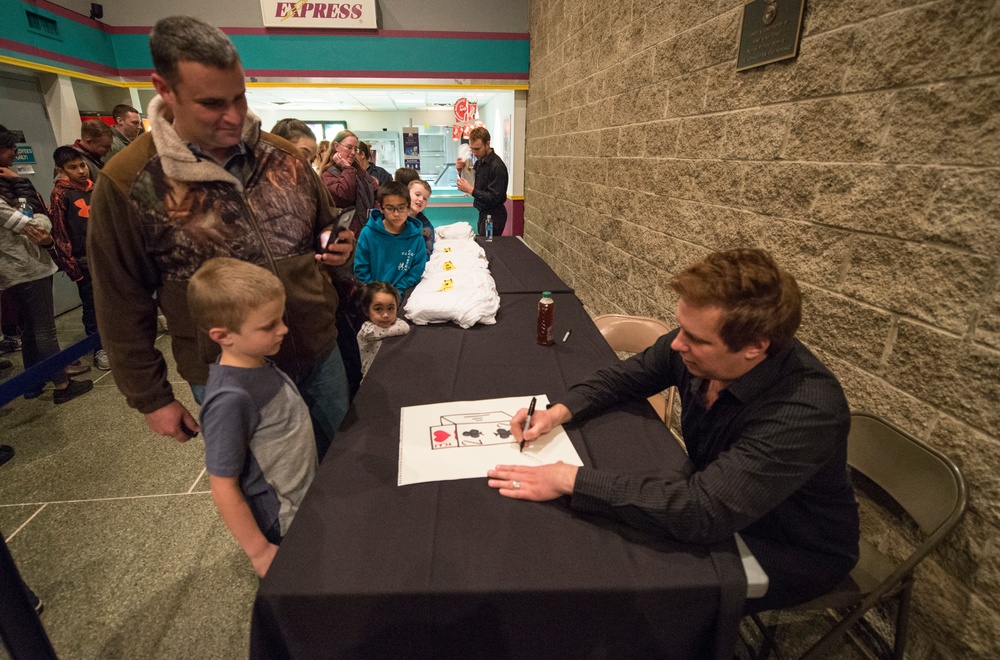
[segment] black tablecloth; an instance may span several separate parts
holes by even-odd
[[[546,393],[551,399],[604,364],[617,360],[573,294],[555,294],[557,328],[575,330],[568,342],[545,348],[534,343],[537,294],[504,294],[497,325],[462,330],[454,326],[413,326],[410,335],[385,341],[354,402],[346,427],[336,438],[256,598],[250,654],[256,658],[298,657],[434,658],[730,657],[747,585],[732,541],[710,548],[671,541],[570,511],[566,498],[545,504],[507,500],[488,487],[485,478],[396,486],[399,434],[399,407],[445,401],[490,398]],[[585,464],[622,472],[680,476],[690,467],[683,452],[646,402],[635,402],[567,430]]]
[[[540,294],[544,291],[556,292],[574,292],[560,277],[518,237],[497,237],[491,242],[487,242],[481,237],[477,237],[477,241],[485,250],[498,293],[527,293],[534,292]]]

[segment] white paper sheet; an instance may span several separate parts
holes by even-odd
[[[499,399],[447,402],[401,408],[398,479],[396,484],[400,486],[423,482],[486,477],[486,471],[500,464],[521,465],[541,465],[560,461],[579,466],[584,465],[561,425],[537,440],[527,443],[522,453],[510,430],[510,421],[518,410],[528,406],[531,398],[523,396]],[[548,403],[547,396],[540,394],[536,396],[536,410],[544,410]]]

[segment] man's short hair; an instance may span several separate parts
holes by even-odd
[[[480,126],[472,129],[469,136],[469,143],[473,142],[477,140],[481,140],[485,144],[490,142],[491,137],[489,131],[484,127]]]
[[[198,327],[206,331],[215,328],[224,328],[230,331],[238,332],[249,313],[265,304],[285,296],[284,286],[278,277],[264,268],[241,260],[224,257],[217,257],[205,261],[188,282],[187,293],[189,310]]]
[[[314,132],[309,127],[306,123],[298,119],[292,118],[286,118],[278,121],[270,131],[273,134],[283,138],[293,143],[302,138],[316,139]]]
[[[378,187],[377,196],[377,201],[381,207],[384,199],[388,196],[392,195],[399,196],[406,200],[408,206],[410,202],[409,190],[406,185],[396,181],[391,181],[383,184]]]
[[[175,87],[179,81],[178,65],[182,61],[190,61],[214,68],[228,70],[240,63],[239,55],[231,41],[221,30],[198,19],[187,16],[175,16],[162,19],[156,23],[150,35],[150,50],[156,72],[165,79],[171,87]]]
[[[101,120],[94,119],[82,122],[81,127],[81,139],[98,140],[102,138],[112,138],[113,134],[111,128]]]
[[[411,182],[420,178],[419,174],[415,169],[404,167],[396,170],[394,174],[394,181],[403,185],[406,186]]]
[[[358,149],[365,159],[371,161],[371,149],[368,143],[363,141],[359,141]]]
[[[84,156],[77,150],[70,146],[61,146],[56,148],[52,155],[56,166],[61,169],[65,167],[67,164],[76,160],[84,160]]]
[[[124,119],[128,113],[133,113],[138,114],[138,110],[135,108],[127,104],[119,104],[114,107],[111,114],[114,119]]]
[[[760,249],[738,249],[713,253],[674,276],[669,283],[675,292],[688,303],[696,307],[718,306],[725,310],[719,335],[731,351],[737,351],[758,340],[770,340],[767,355],[773,355],[790,345],[801,322],[801,294],[795,279],[773,259],[769,253]]]

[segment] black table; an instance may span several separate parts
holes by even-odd
[[[481,237],[476,238],[477,243],[484,248],[498,292],[502,295],[508,293],[539,293],[546,291],[557,293],[574,292],[571,288],[535,253],[518,237],[495,237],[492,242],[487,242]]]
[[[507,500],[488,487],[484,478],[396,486],[400,407],[452,400],[547,394],[554,398],[598,367],[617,359],[573,294],[555,294],[557,336],[572,328],[570,341],[546,348],[534,343],[537,294],[503,294],[497,325],[462,330],[452,325],[413,327],[410,335],[385,342],[356,397],[345,429],[338,434],[256,598],[250,656],[257,658],[295,657],[434,658],[730,657],[747,585],[732,540],[711,548],[680,543],[572,512],[564,500],[540,504]],[[622,472],[682,476],[690,468],[685,455],[646,402],[634,402],[578,426],[566,428],[585,464]]]

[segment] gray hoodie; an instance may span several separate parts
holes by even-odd
[[[33,243],[18,230],[23,228],[24,217],[17,209],[13,208],[4,200],[0,198],[0,291],[16,285],[40,279],[51,275],[57,271],[57,267],[46,249]],[[51,232],[52,225],[48,217],[37,212],[28,222]]]

